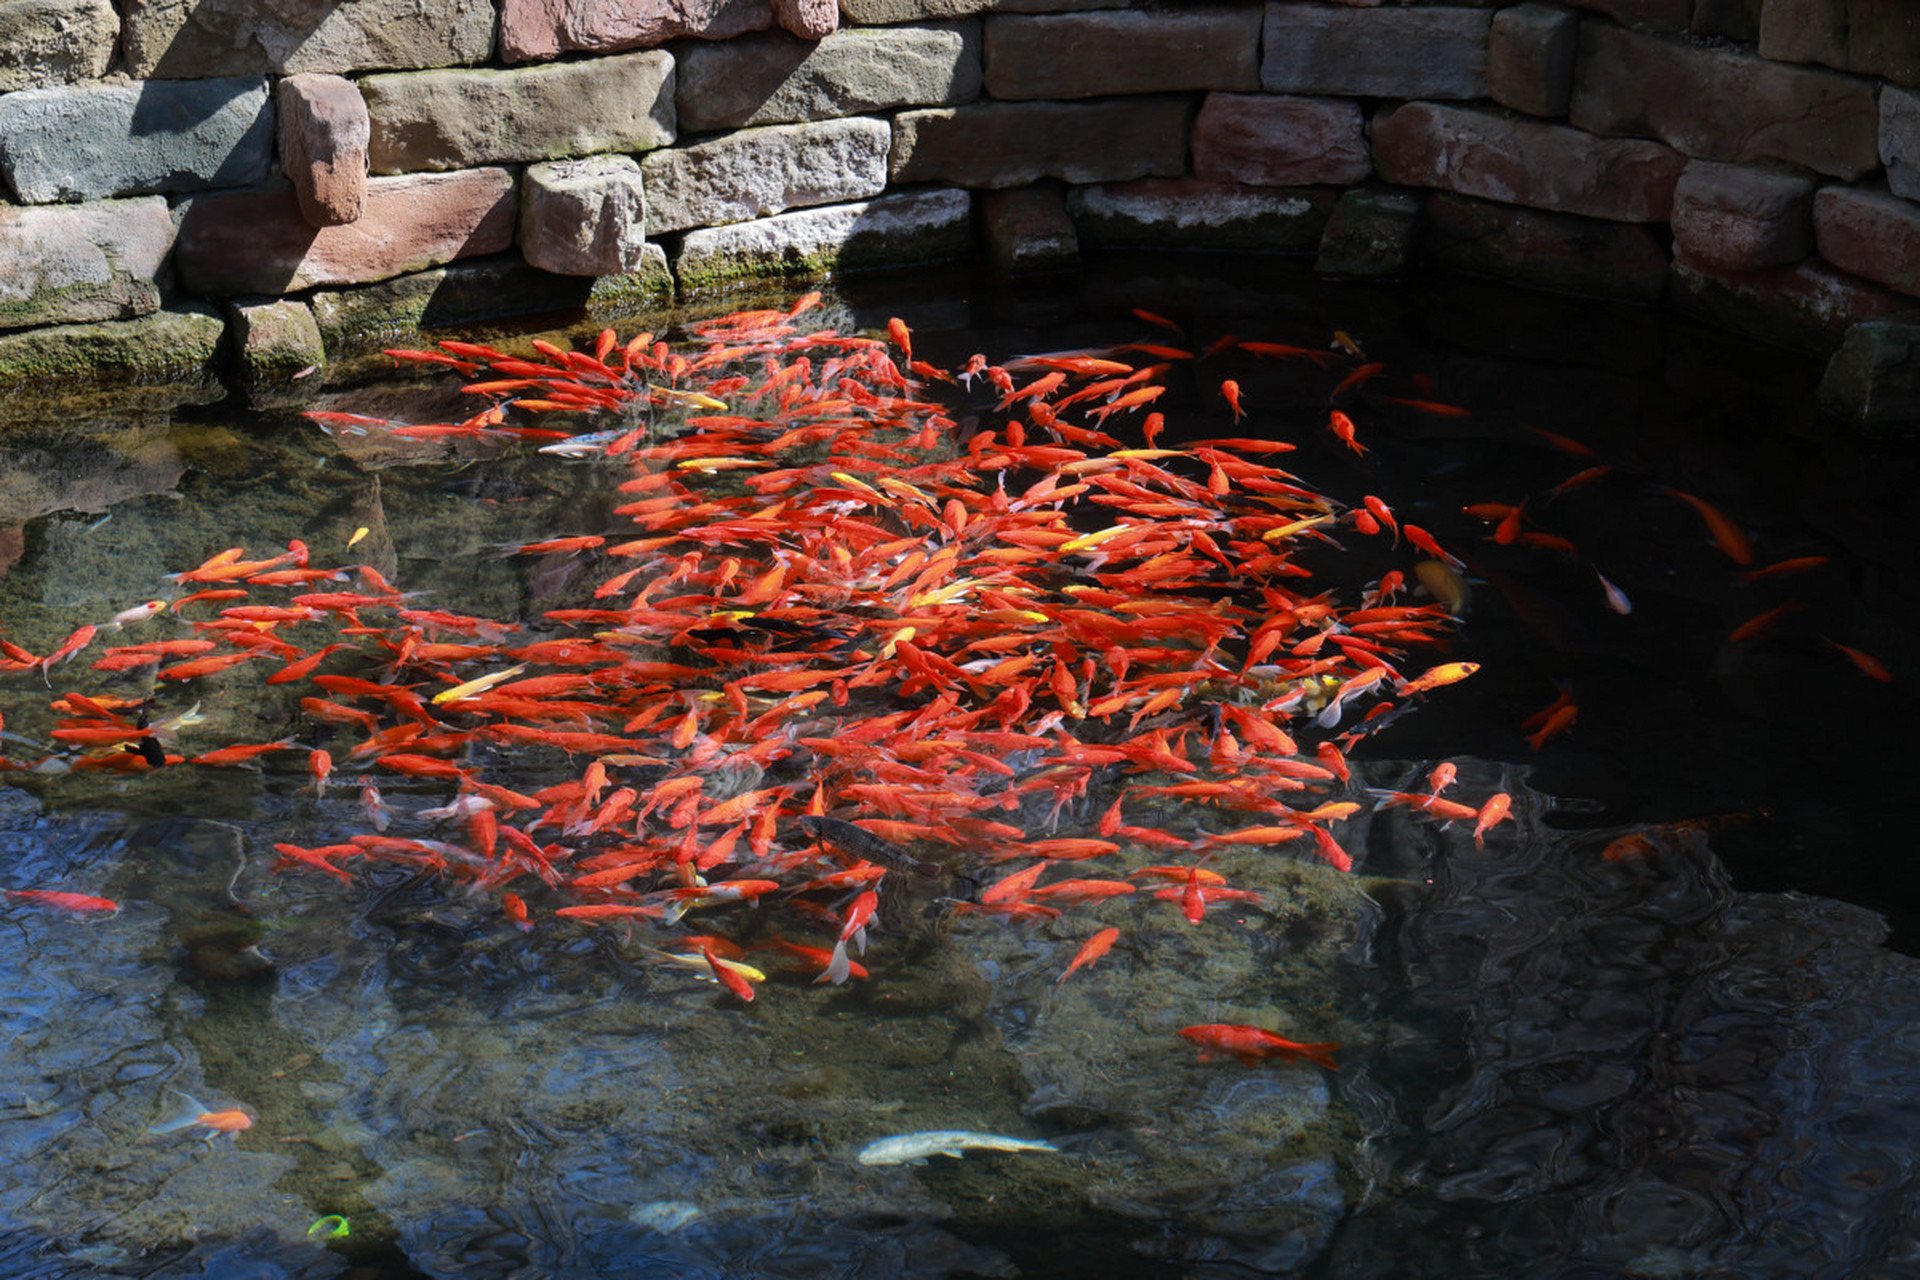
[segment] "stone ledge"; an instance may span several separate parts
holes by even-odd
[[[1249,187],[1187,179],[1144,179],[1130,182],[1082,187],[1069,192],[1069,207],[1083,242],[1106,246],[1156,246],[1187,250],[1304,253],[1316,250],[1339,192],[1327,187],[1288,189]]]
[[[1428,198],[1422,252],[1424,259],[1450,268],[1554,292],[1645,303],[1658,300],[1666,287],[1668,259],[1654,233],[1648,227],[1562,213],[1522,209],[1441,193]]]
[[[796,211],[744,223],[687,232],[672,257],[673,272],[683,291],[701,290],[768,276],[812,276],[935,261],[965,256],[972,251],[971,196],[966,190],[940,189],[881,197],[871,201]]]
[[[1849,324],[1880,318],[1911,306],[1911,300],[1838,270],[1815,257],[1792,265],[1738,273],[1714,272],[1677,255],[1671,266],[1670,295],[1675,309],[1709,321],[1726,330],[1793,349],[1827,356],[1838,347]]]
[[[390,373],[392,361],[377,354],[384,347],[421,345],[422,333],[478,324],[509,316],[571,310],[586,306],[603,283],[625,281],[626,277],[606,277],[600,280],[551,274],[529,266],[518,254],[499,254],[358,287],[316,290],[309,301],[329,359],[329,382],[337,382],[373,368]],[[655,270],[664,275],[664,256],[658,246],[648,244],[642,271]],[[655,294],[671,292],[670,278],[653,289]]]
[[[987,192],[981,199],[986,256],[991,269],[1003,278],[1074,270],[1080,264],[1077,233],[1066,206],[1065,192],[1055,184],[1046,183],[1024,188]]]
[[[638,271],[644,264],[646,208],[641,167],[629,156],[604,156],[532,165],[523,174],[518,241],[523,256],[537,269],[561,275],[594,277]]]
[[[28,392],[44,397],[49,387],[84,382],[101,391],[132,386],[166,388],[175,402],[185,393],[217,391],[216,359],[226,329],[222,318],[209,307],[185,306],[123,321],[51,326],[25,332],[0,335],[0,390]]]

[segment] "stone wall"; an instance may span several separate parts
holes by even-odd
[[[480,310],[598,297],[657,298],[755,277],[877,267],[980,253],[1005,273],[1073,268],[1082,247],[1120,244],[1313,254],[1328,274],[1392,276],[1416,258],[1567,292],[1672,304],[1738,329],[1817,352],[1837,349],[1848,326],[1901,312],[1920,291],[1920,4],[1909,0],[1572,0],[1569,4],[1352,0],[511,0],[292,0],[270,6],[223,0],[0,0],[0,327],[1,349],[64,327],[156,324],[162,312],[219,313],[257,376],[321,368],[378,315],[430,316],[425,300],[466,293]]]

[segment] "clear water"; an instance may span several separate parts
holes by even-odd
[[[1458,761],[1462,794],[1513,793],[1516,819],[1486,841],[1386,808],[1341,825],[1354,877],[1293,860],[1236,864],[1235,880],[1277,892],[1273,909],[1215,910],[1198,930],[1158,903],[1097,908],[1126,938],[1107,961],[1054,988],[1090,917],[1038,928],[958,917],[927,938],[876,938],[873,982],[831,990],[795,967],[745,1007],[611,931],[547,921],[523,935],[486,896],[392,865],[355,885],[273,869],[273,843],[319,844],[364,827],[351,784],[315,798],[292,751],[252,769],[0,778],[4,884],[109,894],[125,907],[109,920],[0,906],[19,942],[0,955],[0,1274],[11,1276],[1332,1276],[1897,1275],[1913,1256],[1916,1131],[1909,794],[1915,579],[1899,544],[1912,452],[1827,441],[1806,408],[1815,367],[1626,312],[1487,293],[1453,281],[1388,292],[1160,263],[1119,263],[1079,292],[1013,293],[943,281],[938,302],[857,288],[833,300],[841,328],[905,317],[934,364],[1156,338],[1127,308],[1174,316],[1204,345],[1223,334],[1323,348],[1340,328],[1388,366],[1380,385],[1473,408],[1453,419],[1362,400],[1362,458],[1325,433],[1326,379],[1225,354],[1165,397],[1171,436],[1229,433],[1217,379],[1234,376],[1254,417],[1230,433],[1297,439],[1289,469],[1347,502],[1372,492],[1474,559],[1474,602],[1455,651],[1484,669],[1365,743],[1354,786],[1414,787],[1437,760]],[[497,544],[616,526],[618,471],[513,447],[381,446],[320,433],[295,417],[217,407],[8,427],[0,502],[0,634],[43,653],[78,625],[163,592],[162,577],[229,545],[335,548],[366,526],[357,556],[446,609],[527,618],[578,590],[579,563],[500,559]],[[1491,545],[1458,506],[1536,494],[1582,466],[1527,434],[1529,424],[1582,439],[1617,473],[1536,509],[1582,556]],[[1342,1043],[1340,1070],[1198,1061],[1172,1029],[1211,1020],[1302,1027]],[[1758,533],[1760,560],[1827,554],[1822,572],[1773,584],[1741,584],[1662,483],[1709,496]],[[1063,1154],[986,1154],[871,1169],[852,1155],[886,1134],[956,1128],[1052,1139]],[[207,744],[310,732],[239,681],[201,694]],[[326,407],[426,420],[462,414],[440,384],[331,392]],[[181,1093],[260,1116],[237,1138],[150,1133]],[[1347,592],[1410,558],[1375,538],[1314,565]],[[1553,697],[1568,682],[1582,705],[1574,730],[1530,751],[1518,723]],[[8,728],[30,736],[48,697],[36,674],[0,684]],[[1787,597],[1804,605],[1761,643],[1727,644],[1733,625]],[[1891,686],[1860,677],[1822,638],[1867,648],[1895,670]],[[383,791],[405,813],[445,800],[446,786],[385,779]],[[1630,617],[1603,608],[1593,566],[1633,597]],[[353,1234],[328,1243],[307,1233],[323,1214],[345,1215]],[[1633,858],[1602,856],[1625,835],[1644,837]]]

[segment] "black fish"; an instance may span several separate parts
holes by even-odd
[[[937,863],[916,857],[900,846],[851,822],[831,817],[804,815],[797,820],[811,838],[825,841],[849,853],[887,868],[908,871],[927,879],[946,879],[950,873],[946,868]]]

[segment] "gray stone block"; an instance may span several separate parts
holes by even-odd
[[[264,5],[256,0],[125,0],[124,53],[128,75],[138,78],[176,78],[309,72],[353,73],[358,71],[418,68],[483,62],[492,54],[495,14],[493,0],[278,0]]]
[[[372,119],[371,168],[377,174],[459,169],[494,163],[545,160],[606,153],[644,151],[671,143],[675,136],[673,60],[665,51],[646,51],[583,61],[508,70],[440,70],[364,77],[359,83]]]
[[[1890,85],[1882,86],[1879,101],[1878,145],[1890,190],[1897,195],[1920,200],[1920,95]]]
[[[1377,9],[1334,9],[1290,3],[1269,3],[1266,9],[1260,87],[1267,92],[1408,98],[1465,99],[1487,97],[1488,41],[1492,16],[1488,11],[1463,8]]]
[[[1249,91],[1260,88],[1258,57],[1261,17],[1259,9],[1206,6],[1180,9],[991,17],[985,20],[985,86],[989,96],[1000,100],[1089,98],[1109,95],[1215,89]]]
[[[155,197],[52,207],[0,209],[0,328],[128,318],[157,310],[161,301],[156,278],[174,240],[174,227],[164,199]]]
[[[119,18],[108,0],[0,0],[0,93],[98,78],[107,73],[119,31]]]
[[[1071,270],[1079,265],[1078,237],[1061,187],[1047,183],[1023,188],[985,193],[982,199],[982,218],[987,258],[991,267],[1002,276],[1031,275]]]
[[[247,392],[249,403],[257,407],[297,403],[309,398],[322,382],[326,356],[321,334],[311,308],[304,302],[288,299],[230,304],[228,314],[239,362],[239,380]]]
[[[965,190],[943,189],[887,196],[867,202],[791,212],[749,222],[687,232],[671,262],[682,290],[709,288],[749,278],[825,274],[935,261],[965,256],[972,251],[971,198]]]
[[[1655,137],[1692,157],[1732,162],[1778,159],[1851,182],[1879,167],[1879,115],[1871,82],[1832,72],[1771,62],[1736,49],[1702,45],[1587,21],[1583,23],[1569,118],[1574,126],[1605,136]]]
[[[249,77],[195,81],[151,80],[138,85],[99,85],[25,90],[0,96],[0,168],[20,200],[27,203],[92,199],[136,193],[179,192],[248,185],[265,179],[273,150],[273,117],[265,79]]]
[[[645,207],[641,166],[627,156],[604,156],[531,165],[523,177],[518,242],[525,259],[536,268],[562,275],[596,276],[636,272],[645,265]]]
[[[1920,312],[1909,311],[1851,325],[1827,366],[1817,392],[1822,410],[1847,420],[1871,437],[1912,437],[1920,434]]]
[[[1555,6],[1528,3],[1501,10],[1493,17],[1489,38],[1488,63],[1488,95],[1501,105],[1537,116],[1556,117],[1565,115],[1569,101],[1580,19],[1573,11]]]
[[[795,208],[846,202],[876,196],[886,189],[891,128],[883,119],[853,118],[743,130],[697,145],[659,150],[647,156],[641,166],[648,190],[648,234],[745,221]]]
[[[781,32],[745,35],[728,41],[692,43],[676,51],[676,103],[679,129],[694,132],[856,115],[905,107],[957,105],[973,101],[981,92],[981,35],[977,20],[932,25],[842,29],[814,44]]]

